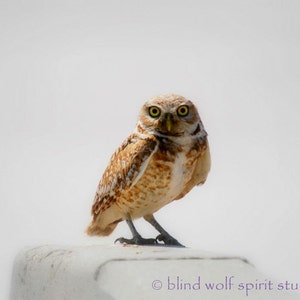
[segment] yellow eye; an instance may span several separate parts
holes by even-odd
[[[188,115],[189,111],[189,107],[185,105],[180,106],[177,110],[177,114],[182,117],[184,117]]]
[[[153,106],[149,108],[149,115],[154,118],[156,118],[160,116],[161,112],[161,111],[158,107],[154,106]]]

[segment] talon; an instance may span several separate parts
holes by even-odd
[[[113,242],[116,244],[118,242],[122,244],[129,244],[129,241],[131,241],[122,237],[117,239]]]
[[[118,242],[122,244],[135,245],[157,245],[158,243],[156,239],[149,238],[149,239],[142,238],[141,236],[136,236],[131,239],[127,239],[122,237],[115,240],[115,244],[116,243]]]
[[[185,249],[185,246],[181,244],[174,238],[173,237],[162,234],[161,234],[156,237],[157,242],[158,241],[162,241],[167,246],[184,247]]]

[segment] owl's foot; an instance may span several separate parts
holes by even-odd
[[[146,239],[141,236],[137,231],[131,219],[130,215],[128,215],[126,221],[132,233],[133,237],[132,239],[127,239],[122,237],[117,239],[115,242],[116,243],[118,242],[122,244],[137,245],[157,245],[158,243],[156,239]]]
[[[181,244],[174,238],[168,234],[167,235],[165,234],[161,234],[156,237],[157,242],[158,241],[161,241],[165,243],[163,244],[167,246],[180,247],[185,247],[185,246]]]
[[[132,239],[127,239],[122,237],[117,239],[115,242],[116,243],[118,242],[122,244],[135,245],[146,245],[163,246],[184,247],[185,247],[163,229],[157,222],[152,215],[145,217],[144,218],[154,226],[160,233],[160,235],[158,235],[156,239],[144,239],[137,231],[131,219],[130,215],[128,215],[126,221],[132,233],[133,237]],[[159,243],[162,242],[164,243]]]
[[[119,243],[123,244],[134,245],[157,245],[158,243],[156,239],[147,239],[143,238],[139,235],[135,236],[131,239],[127,239],[122,237],[117,239],[116,239],[115,243],[119,242]]]
[[[181,244],[174,238],[165,230],[162,227],[156,220],[153,215],[146,215],[148,216],[144,216],[144,219],[151,224],[154,228],[160,232],[160,236],[159,234],[155,240],[164,242],[164,244],[159,243],[159,245],[171,246],[178,247],[185,247],[185,246]]]

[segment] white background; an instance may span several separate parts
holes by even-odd
[[[145,100],[162,93],[177,93],[195,101],[209,135],[213,166],[207,182],[203,187],[195,189],[184,199],[171,204],[157,213],[157,218],[165,228],[187,246],[225,254],[245,256],[270,278],[299,282],[300,224],[299,172],[300,164],[299,106],[300,86],[300,1],[255,0],[201,1],[192,0],[118,1],[68,1],[64,0],[32,1],[0,0],[0,126],[1,142],[0,165],[0,199],[1,249],[0,288],[2,300],[8,297],[13,258],[23,247],[44,244],[62,244],[111,243],[121,235],[130,236],[127,226],[122,222],[110,238],[91,238],[85,236],[84,231],[90,220],[90,209],[99,179],[113,151],[134,128],[139,110]],[[143,220],[136,222],[139,231],[146,237],[156,234]]]

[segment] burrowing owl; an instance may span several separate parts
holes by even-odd
[[[172,94],[157,97],[146,102],[141,110],[135,132],[128,137],[111,157],[110,162],[103,175],[97,190],[92,208],[93,219],[86,232],[90,235],[106,236],[112,233],[119,222],[126,220],[133,235],[132,239],[119,238],[117,241],[128,244],[161,244],[177,246],[182,246],[179,242],[164,230],[153,217],[154,213],[170,202],[180,199],[194,187],[205,182],[210,168],[210,155],[207,135],[195,105],[184,97]],[[144,239],[137,231],[133,224],[132,220],[142,217],[156,228],[160,233],[156,239]]]

